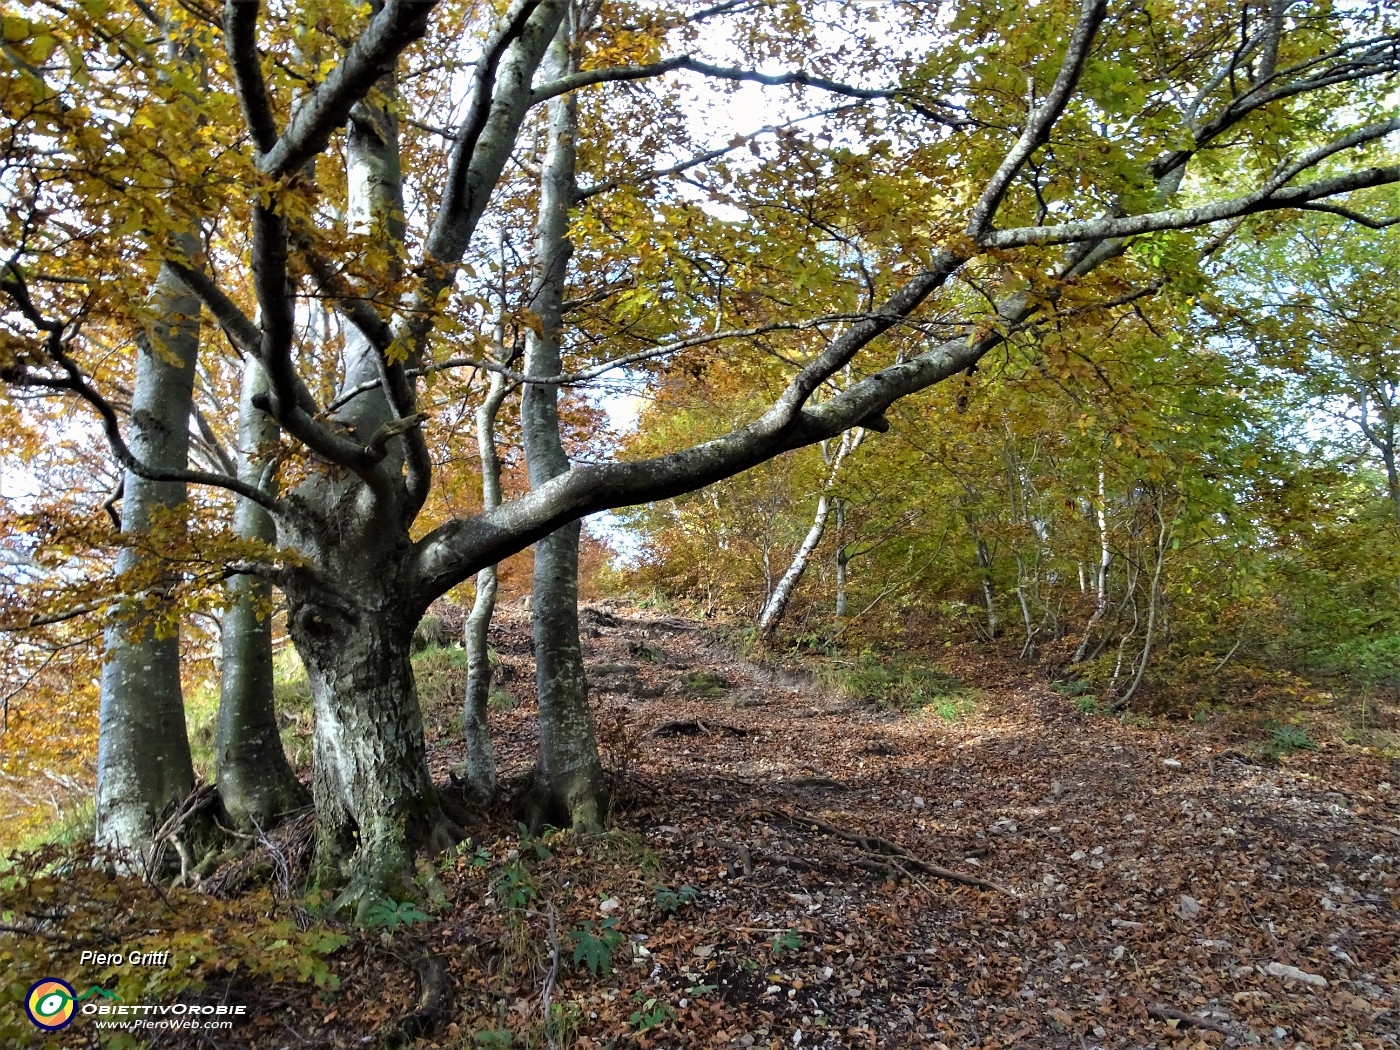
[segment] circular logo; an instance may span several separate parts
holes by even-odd
[[[67,1026],[73,1019],[75,1011],[76,992],[67,982],[54,978],[45,978],[35,983],[28,992],[25,1003],[26,1011],[30,1019],[37,1027],[47,1030],[56,1030]]]

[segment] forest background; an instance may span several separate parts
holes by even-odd
[[[1306,742],[1308,705],[1344,704],[1354,740],[1394,748],[1393,729],[1372,718],[1400,680],[1400,259],[1394,234],[1397,31],[1388,5],[1040,4],[993,12],[966,4],[491,4],[127,5],[5,5],[4,517],[4,828],[9,845],[90,818],[98,758],[149,768],[149,729],[193,739],[205,781],[227,752],[235,615],[264,631],[260,754],[285,751],[303,774],[315,750],[320,854],[359,890],[380,890],[403,853],[442,843],[384,830],[382,855],[350,841],[406,809],[449,831],[414,766],[408,639],[446,640],[418,621],[433,599],[464,606],[535,591],[537,633],[576,641],[539,611],[575,601],[561,573],[586,592],[664,601],[737,624],[754,644],[829,663],[872,697],[916,692],[928,654],[982,645],[1035,665],[1095,710],[1206,719],[1254,709],[1262,732]],[[557,722],[580,748],[540,759],[547,800],[576,823],[596,822],[599,769],[581,688],[542,656],[539,696],[574,689]],[[155,832],[193,786],[188,777],[108,797],[126,844]],[[388,726],[397,796],[365,801],[373,761],[332,762],[355,726]],[[571,556],[516,553],[581,513],[629,508]],[[490,672],[480,665],[463,732],[484,732]],[[111,670],[161,651],[163,685]],[[384,680],[360,681],[338,655],[374,653]],[[625,431],[604,424],[620,397],[639,407]],[[376,615],[337,612],[333,580]]]

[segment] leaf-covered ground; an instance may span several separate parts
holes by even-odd
[[[340,989],[259,985],[231,974],[209,982],[205,994],[254,1004],[256,1018],[229,1034],[163,1036],[150,1045],[318,1047],[371,1045],[442,1006],[449,1020],[424,1045],[464,1047],[1070,1047],[1225,1046],[1400,1047],[1400,768],[1341,743],[1268,760],[1201,727],[1141,728],[1087,713],[1017,665],[982,660],[957,669],[978,688],[977,700],[896,713],[823,689],[802,676],[740,661],[701,624],[613,606],[585,609],[585,642],[606,764],[619,775],[613,830],[600,838],[525,834],[506,811],[484,816],[458,854],[421,871],[419,901],[381,914],[381,929],[357,936],[328,958]],[[492,633],[513,708],[493,713],[505,782],[519,786],[534,757],[533,700],[527,618],[505,609]],[[429,719],[434,770],[444,782],[461,755],[452,727],[457,699],[448,658]]]

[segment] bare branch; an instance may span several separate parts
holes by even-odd
[[[778,74],[767,74],[754,70],[711,63],[687,53],[644,64],[608,67],[575,73],[536,88],[532,93],[531,104],[536,105],[564,93],[599,84],[649,79],[680,70],[694,72],[715,79],[775,86],[808,87],[846,97],[868,101],[888,100],[898,102],[932,120],[950,127],[975,126],[975,121],[958,114],[959,107],[943,102],[932,105],[918,99],[906,87],[865,88],[817,76],[801,70]]]
[[[981,247],[995,249],[1108,240],[1161,230],[1189,228],[1269,210],[1306,207],[1315,201],[1360,189],[1400,182],[1400,164],[1367,168],[1295,187],[1262,188],[1250,194],[1193,208],[1169,209],[1132,216],[990,232],[977,239]]]
[[[1043,103],[1038,106],[1029,98],[1025,128],[992,177],[972,210],[966,229],[968,236],[977,239],[989,228],[1002,201],[1012,182],[1036,149],[1048,142],[1051,129],[1062,114],[1077,85],[1094,39],[1106,14],[1107,0],[1083,0],[1083,4],[1055,81]]]

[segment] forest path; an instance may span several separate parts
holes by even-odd
[[[803,677],[743,661],[707,625],[605,603],[583,610],[584,645],[605,763],[620,774],[615,824],[637,835],[642,857],[572,875],[570,894],[584,894],[582,915],[611,915],[647,954],[623,983],[668,1006],[671,1016],[638,1038],[648,1046],[774,1046],[1123,1047],[1201,1045],[1400,1047],[1400,771],[1380,759],[1338,746],[1263,764],[1193,728],[1146,729],[1082,712],[1031,675],[991,662],[976,669],[980,698],[947,721],[934,711],[890,712],[831,693]],[[502,773],[517,779],[532,763],[535,739],[528,614],[507,608],[491,634],[516,708],[493,713]],[[581,1031],[607,1033],[608,994],[580,989],[581,1003],[598,1016]],[[695,899],[672,914],[658,910],[658,887],[692,886]],[[928,874],[919,861],[1001,885],[1011,892],[963,885]],[[443,730],[432,758],[441,777],[462,756]],[[629,864],[652,869],[618,884]]]

